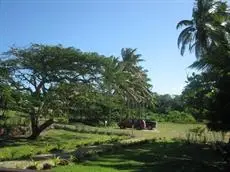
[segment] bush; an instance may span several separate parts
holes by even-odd
[[[45,170],[50,169],[54,166],[53,165],[48,163],[44,163],[42,169]]]
[[[152,113],[148,113],[148,118],[151,120],[159,122],[166,122],[166,115],[168,114],[162,114]]]
[[[171,122],[180,123],[195,123],[196,121],[194,117],[190,114],[184,112],[174,111],[170,111],[168,115],[167,116],[167,121]]]
[[[160,114],[152,113],[147,115],[150,116],[151,120],[154,120],[160,122],[166,122],[183,123],[195,123],[196,121],[195,119],[191,114],[183,112],[175,111],[171,111],[167,114]]]

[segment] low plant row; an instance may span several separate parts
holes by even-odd
[[[15,147],[1,148],[0,153],[0,161],[14,160],[25,159],[30,159],[34,157],[35,155],[51,153],[57,153],[67,152],[71,151],[80,147],[84,147],[94,145],[98,145],[106,143],[111,143],[116,142],[123,139],[128,138],[125,136],[111,136],[107,138],[102,137],[100,138],[93,138],[88,140],[84,140],[76,142],[70,141],[72,142],[69,143],[73,145],[62,145],[64,144],[58,142],[55,144],[51,143],[53,144],[48,143],[41,147],[34,145],[23,146]]]
[[[131,135],[130,134],[122,131],[117,131],[106,129],[108,130],[104,129],[96,128],[90,127],[92,128],[84,127],[80,127],[71,125],[57,124],[53,124],[53,127],[56,129],[61,129],[71,131],[82,133],[90,133],[94,134],[109,135],[127,136]]]

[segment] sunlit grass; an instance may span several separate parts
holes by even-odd
[[[73,125],[66,125],[67,129],[51,129],[44,132],[42,134],[36,141],[30,141],[25,139],[6,143],[5,146],[0,148],[0,161],[7,160],[26,159],[30,162],[30,158],[37,154],[44,154],[59,150],[65,152],[70,152],[77,149],[78,147],[96,144],[96,145],[113,141],[130,139],[128,140],[128,144],[131,139],[143,140],[141,139],[155,139],[158,143],[152,144],[146,144],[150,147],[148,149],[146,145],[138,144],[135,146],[127,146],[131,148],[129,149],[126,147],[121,149],[120,154],[116,149],[114,154],[103,155],[96,160],[98,161],[90,161],[89,163],[73,164],[63,167],[58,167],[54,170],[61,171],[100,171],[104,172],[111,171],[133,171],[129,168],[137,169],[142,168],[148,159],[152,159],[154,163],[170,163],[162,160],[165,155],[168,156],[178,156],[182,153],[187,156],[199,158],[195,156],[200,150],[202,154],[202,150],[197,149],[197,145],[192,145],[191,147],[181,146],[187,142],[181,141],[187,139],[187,133],[196,129],[206,127],[202,124],[186,124],[164,123],[159,123],[156,130],[136,130],[128,129],[122,130],[117,127],[91,127],[77,123]],[[204,153],[201,158],[207,159],[208,156],[215,159],[215,155],[209,154],[211,150]],[[176,149],[180,153],[176,154]],[[120,166],[125,168],[119,169]],[[149,152],[153,152],[153,154],[147,153]],[[134,158],[138,156],[138,160]],[[161,159],[162,161],[158,161],[157,159]],[[160,169],[164,167],[156,167]],[[187,162],[181,162],[186,164]],[[150,155],[145,155],[146,153]]]
[[[8,160],[24,158],[29,158],[37,154],[48,153],[53,150],[58,150],[67,151],[76,149],[76,147],[84,145],[95,144],[93,143],[101,144],[99,143],[109,142],[110,140],[121,139],[125,137],[126,136],[108,135],[104,135],[85,133],[79,133],[70,131],[62,130],[52,129],[47,131],[38,138],[37,140],[31,141],[24,139],[25,140],[20,140],[6,144],[4,147],[0,148],[0,160]]]

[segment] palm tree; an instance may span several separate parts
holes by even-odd
[[[122,49],[121,52],[122,57],[122,61],[119,61],[119,59],[114,57],[110,58],[107,62],[108,63],[104,66],[103,81],[103,86],[107,88],[104,89],[107,90],[108,94],[112,95],[117,94],[122,95],[123,98],[127,100],[128,99],[133,101],[134,102],[138,102],[144,99],[147,99],[150,95],[150,90],[149,92],[150,84],[148,84],[149,80],[147,77],[146,70],[144,70],[137,64],[141,61],[143,61],[140,54],[136,54],[136,49],[126,48],[128,49]]]
[[[212,87],[212,91],[208,95],[212,100],[208,106],[209,112],[209,119],[211,123],[207,125],[213,129],[229,130],[230,122],[228,116],[229,112],[230,98],[230,89],[230,63],[229,59],[230,55],[230,15],[227,3],[220,0],[196,0],[193,10],[192,20],[184,20],[180,21],[177,25],[177,29],[185,27],[180,34],[178,38],[178,46],[181,50],[182,56],[187,48],[190,52],[194,50],[196,55],[197,59],[190,67],[195,68],[204,72],[202,74]],[[201,83],[204,87],[205,83]]]
[[[125,48],[124,47],[121,51],[121,54],[122,60],[120,63],[122,67],[123,65],[123,71],[129,73],[131,77],[130,78],[128,81],[129,83],[129,89],[127,92],[131,95],[135,102],[141,102],[145,101],[151,97],[152,96],[150,90],[150,84],[148,84],[149,80],[149,79],[146,74],[147,70],[144,70],[140,65],[139,67],[139,62],[141,62],[144,60],[142,59],[141,58],[141,54],[136,54],[137,49]]]
[[[181,55],[184,55],[186,49],[188,48],[191,53],[194,49],[197,59],[201,58],[207,51],[211,47],[220,45],[219,44],[221,38],[221,40],[227,35],[222,31],[227,29],[227,25],[226,23],[229,19],[228,7],[226,3],[221,1],[211,0],[196,0],[195,5],[193,9],[192,20],[184,20],[180,21],[177,25],[177,29],[182,28],[180,27],[185,27],[180,34],[178,38],[178,46],[181,51]]]
[[[141,59],[141,54],[136,54],[137,49],[126,48],[122,48],[121,53],[122,61],[124,68],[125,71],[132,72],[138,72],[138,66],[137,68],[138,63],[143,61],[143,59]]]

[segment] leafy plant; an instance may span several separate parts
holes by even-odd
[[[70,161],[75,162],[79,162],[79,160],[76,156],[72,155],[70,157]]]
[[[60,157],[58,156],[59,157],[54,157],[52,160],[53,163],[55,167],[56,166],[60,163]]]
[[[39,167],[39,163],[38,162],[33,160],[32,158],[31,160],[31,164],[25,168],[28,169],[37,170]]]

